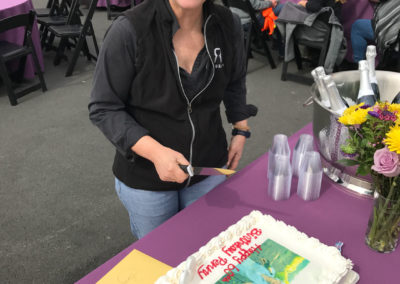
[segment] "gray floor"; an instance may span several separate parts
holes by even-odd
[[[72,77],[64,77],[67,64],[64,60],[60,66],[52,66],[53,52],[45,52],[45,76],[49,90],[45,93],[35,92],[19,100],[18,106],[10,107],[3,85],[0,90],[0,212],[1,216],[0,245],[0,283],[71,283],[79,279],[135,241],[129,230],[128,216],[113,190],[113,177],[110,169],[114,151],[111,145],[89,121],[87,107],[91,87],[92,75],[95,65],[81,56]],[[312,116],[312,108],[303,108],[302,103],[310,96],[309,87],[291,82],[280,82],[281,63],[276,70],[271,70],[264,57],[257,56],[250,63],[247,80],[248,102],[259,106],[259,115],[250,120],[253,136],[248,141],[240,167],[241,169],[267,151],[274,134],[279,133],[290,135],[310,121]],[[110,23],[104,10],[97,10],[93,18],[99,43]],[[43,7],[48,0],[33,0],[35,7]]]

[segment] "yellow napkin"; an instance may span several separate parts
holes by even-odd
[[[132,284],[145,284],[149,283],[153,284],[159,277],[167,273],[172,267],[169,266],[137,250],[133,250],[123,259],[111,270],[101,279],[96,284],[117,284],[121,283]]]

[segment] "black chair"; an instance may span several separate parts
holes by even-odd
[[[267,58],[272,69],[276,69],[276,65],[272,57],[271,52],[267,43],[269,36],[267,31],[261,32],[262,27],[260,25],[256,16],[256,12],[252,6],[249,0],[227,0],[225,4],[229,7],[234,7],[244,11],[245,12],[250,15],[251,19],[251,28],[247,32],[245,36],[246,41],[245,42],[245,46],[247,54],[247,62],[249,57],[251,49],[251,41],[254,34],[256,38],[262,45],[263,50]]]
[[[37,18],[37,21],[40,26],[41,34],[41,42],[42,48],[46,47],[51,50],[52,43],[54,39],[52,36],[50,39],[47,38],[48,34],[48,30],[50,26],[55,26],[64,25],[72,21],[77,24],[80,20],[80,11],[73,11],[72,6],[74,6],[74,3],[80,0],[62,0],[59,4],[55,2],[52,6],[49,15],[44,17]]]
[[[311,41],[296,37],[295,32],[293,33],[294,49],[295,59],[298,70],[302,70],[302,62],[304,61],[312,63],[309,58],[302,57],[299,47],[299,45],[305,46],[319,51],[317,66],[324,66],[324,64],[327,53],[329,47],[332,27],[327,27],[328,32],[324,36],[323,41],[318,42],[316,41]],[[284,81],[289,80],[308,85],[310,85],[313,83],[313,79],[308,77],[290,73],[287,72],[289,62],[284,60],[282,65],[281,80]]]
[[[58,0],[48,0],[46,7],[47,8],[41,8],[35,9],[36,17],[42,17],[49,16],[50,14],[51,9],[54,4],[56,4],[58,5]],[[55,3],[56,1],[57,3]]]
[[[57,65],[59,64],[62,58],[65,58],[64,52],[68,44],[70,44],[70,39],[74,40],[77,44],[74,44],[74,51],[66,72],[66,77],[71,76],[77,60],[81,51],[85,54],[88,60],[94,59],[96,60],[99,53],[98,45],[96,39],[94,29],[92,23],[92,18],[96,8],[98,0],[92,0],[89,6],[88,13],[83,24],[77,24],[73,23],[59,26],[53,26],[49,27],[49,32],[55,36],[60,38],[60,43],[58,47],[56,56],[54,59],[54,64]],[[85,36],[91,36],[93,41],[94,49],[95,47],[96,57],[90,53],[88,44]],[[71,10],[79,10],[79,4],[76,0]]]
[[[24,27],[25,29],[24,41],[22,46],[5,41],[0,41],[0,73],[6,88],[11,105],[17,105],[17,99],[22,97],[30,92],[34,91],[41,88],[44,93],[47,89],[45,82],[31,36],[33,23],[35,18],[35,13],[31,10],[30,13],[17,15],[0,21],[0,33],[19,27]],[[17,79],[22,80],[25,67],[26,59],[30,53],[32,56],[34,65],[40,82],[31,86],[26,87],[21,90],[17,90],[13,85],[6,64],[11,60],[19,59],[19,67],[17,71]]]

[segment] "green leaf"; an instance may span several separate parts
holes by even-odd
[[[360,146],[362,147],[366,147],[369,141],[366,139],[362,139]]]
[[[365,164],[360,164],[360,165],[357,170],[356,174],[359,175],[364,175],[362,176],[369,174],[371,171],[371,169],[369,165]]]
[[[359,163],[358,161],[350,159],[342,159],[337,162],[346,166],[351,166],[358,165]]]

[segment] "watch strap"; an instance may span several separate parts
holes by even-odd
[[[232,136],[239,135],[245,136],[246,138],[250,138],[251,134],[251,132],[249,131],[242,130],[235,128],[233,128],[232,131]]]

